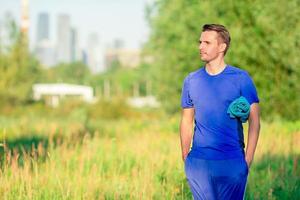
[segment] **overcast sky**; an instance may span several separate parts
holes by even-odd
[[[87,42],[87,38],[89,34],[96,33],[98,34],[101,45],[106,46],[111,43],[115,39],[124,39],[125,47],[130,48],[136,48],[140,47],[142,43],[146,41],[149,33],[149,29],[145,17],[145,8],[146,4],[150,0],[29,0],[30,34],[31,47],[36,40],[37,17],[39,13],[46,12],[49,14],[50,26],[50,39],[55,43],[56,37],[57,16],[60,14],[68,14],[71,19],[71,25],[75,27],[78,30],[80,47],[85,47]],[[0,0],[0,19],[3,19],[5,12],[10,11],[13,15],[19,24],[20,18],[20,10],[21,0]]]

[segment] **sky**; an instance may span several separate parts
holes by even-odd
[[[100,44],[104,47],[110,45],[116,39],[122,39],[126,48],[133,49],[139,48],[145,41],[146,43],[149,33],[149,28],[145,16],[145,6],[150,3],[150,0],[29,0],[29,14],[30,26],[29,31],[31,48],[33,47],[36,40],[36,32],[38,13],[45,12],[49,14],[50,26],[50,40],[55,43],[56,39],[56,33],[57,19],[59,14],[69,14],[71,21],[71,25],[77,29],[80,47],[85,48],[88,40],[88,36],[95,33],[98,35]],[[0,0],[0,19],[3,20],[5,13],[8,11],[12,13],[18,24],[20,20],[21,0]]]

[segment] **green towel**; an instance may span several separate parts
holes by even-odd
[[[237,118],[243,123],[245,123],[247,120],[249,116],[250,110],[250,105],[246,98],[242,96],[233,101],[229,106],[227,112],[230,116],[232,118]]]

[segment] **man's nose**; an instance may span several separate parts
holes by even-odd
[[[199,42],[199,49],[203,49],[204,44],[202,43],[204,42]]]
[[[201,42],[198,47],[200,51],[201,50],[203,49],[203,44]]]

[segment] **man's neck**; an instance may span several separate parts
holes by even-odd
[[[206,63],[205,68],[208,74],[212,75],[216,75],[220,73],[225,69],[226,65],[224,61],[224,59],[217,59]]]

